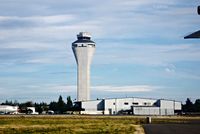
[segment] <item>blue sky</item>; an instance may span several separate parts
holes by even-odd
[[[161,98],[172,99],[185,101],[188,96],[193,100],[199,98],[200,94],[200,40],[184,40],[183,37],[195,31],[199,30],[200,18],[196,13],[196,9],[199,4],[199,0],[167,0],[163,1],[157,0],[108,0],[104,1],[90,0],[81,1],[79,0],[61,0],[57,1],[53,0],[0,0],[0,94],[0,103],[6,100],[17,100],[21,102],[30,100],[38,102],[44,101],[49,102],[58,99],[59,94],[65,98],[69,95],[76,100],[76,64],[74,56],[71,49],[71,43],[76,40],[76,34],[81,31],[88,31],[93,35],[92,40],[96,42],[96,50],[93,60],[91,70],[91,99],[102,98],[127,97],[135,96],[133,97]]]

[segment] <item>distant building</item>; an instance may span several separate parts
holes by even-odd
[[[77,38],[79,39],[72,43],[72,48],[77,64],[77,73],[78,71],[77,78],[77,100],[80,101],[85,101],[90,100],[90,66],[95,49],[95,42],[92,41],[90,33],[84,32],[80,32],[77,36]]]
[[[35,107],[27,107],[28,114],[39,114],[39,113],[35,111]]]
[[[0,114],[14,114],[18,113],[18,111],[19,107],[17,106],[4,105],[0,105]]]
[[[115,98],[113,99],[105,99],[99,100],[83,101],[77,102],[77,106],[78,104],[82,110],[79,112],[82,114],[101,114],[108,115],[123,114],[142,115],[174,115],[177,111],[181,111],[181,102],[176,101],[172,100],[158,99],[159,100],[155,99],[135,98]]]

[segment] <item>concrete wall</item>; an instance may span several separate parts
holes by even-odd
[[[158,100],[158,102],[160,109],[160,115],[174,115],[175,105],[175,101],[171,100],[166,100],[160,99],[162,100]]]
[[[85,111],[97,111],[105,109],[104,108],[104,104],[102,100],[94,100],[92,101],[83,101],[81,104],[83,109],[85,109]]]
[[[117,114],[119,111],[124,110],[129,110],[131,109],[132,101],[133,103],[133,98],[120,98],[118,99],[108,99],[104,100],[105,104],[104,102],[105,108],[106,113],[105,111],[106,114],[107,112],[108,110],[109,112],[109,114]]]
[[[159,111],[159,107],[133,107],[133,115],[159,115],[160,114]]]
[[[159,101],[159,106],[163,109],[174,109],[174,101],[172,100],[161,100],[163,99],[157,101]]]
[[[174,115],[174,109],[160,108],[159,112],[161,113],[158,115]]]
[[[95,49],[95,47],[87,44],[88,43],[80,43],[82,44],[77,44],[77,47],[72,47],[76,60],[77,64],[77,78],[77,100],[79,101],[90,100],[90,66]],[[90,42],[89,44],[91,44]]]
[[[179,102],[175,101],[175,110],[181,110],[182,109],[182,105],[181,102]]]
[[[131,110],[131,106],[153,106],[154,104],[157,100],[153,99],[149,99],[137,98],[119,98],[117,99],[108,99],[104,100],[105,102],[105,113],[114,114],[118,114],[118,112],[126,110]]]

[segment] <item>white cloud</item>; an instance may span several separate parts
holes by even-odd
[[[91,88],[91,92],[95,91],[102,92],[120,92],[149,92],[154,91],[160,89],[161,89],[161,87],[148,85],[139,85],[123,86],[117,86],[106,85],[102,86],[92,86]],[[47,84],[45,85],[38,86],[34,85],[28,85],[24,87],[28,88],[36,90],[34,91],[46,92],[53,92],[57,93],[62,92],[76,92],[77,86],[73,85],[61,85],[51,84]],[[31,89],[30,91],[32,91]]]
[[[191,80],[195,81],[196,80],[200,80],[200,74],[194,72],[194,70],[192,71],[187,72],[189,71],[187,70],[180,70],[176,71],[173,69],[169,68],[165,68],[165,72],[166,70],[167,74],[165,74],[165,77],[171,77],[183,80],[186,79],[187,80]]]
[[[48,87],[51,92],[76,92],[76,86],[74,85],[51,85]]]
[[[165,71],[168,73],[175,73],[176,68],[175,65],[171,64],[170,64],[166,66]]]
[[[174,70],[169,68],[165,68],[165,71],[169,73],[175,72],[174,71]]]
[[[42,64],[49,63],[53,63],[54,60],[52,59],[47,58],[41,59],[43,58],[39,58],[37,59],[29,59],[23,62],[23,63],[32,64]]]
[[[87,8],[87,13],[89,13],[91,17],[87,17],[86,13],[80,11],[84,10],[80,7],[69,14],[63,14],[36,16],[31,15],[23,17],[15,16],[0,16],[0,20],[13,20],[22,21],[24,23],[31,23],[35,24],[28,27],[22,27],[19,25],[18,29],[12,29],[8,31],[9,27],[1,32],[2,34],[1,38],[5,38],[7,37],[12,38],[19,35],[23,38],[24,36],[26,37],[30,35],[34,40],[36,35],[38,40],[40,35],[42,39],[46,38],[51,39],[59,38],[66,39],[72,35],[74,35],[79,31],[90,31],[98,36],[98,38],[116,37],[116,33],[124,33],[122,34],[117,34],[117,38],[124,38],[128,37],[132,38],[141,37],[156,37],[173,38],[176,36],[183,36],[183,33],[177,33],[176,31],[180,30],[182,31],[191,25],[198,24],[198,19],[191,18],[189,19],[185,19],[188,14],[192,15],[192,7],[183,7],[171,6],[171,8],[167,10],[159,10],[155,12],[155,9],[145,10],[154,5],[162,5],[178,4],[172,0],[163,2],[157,1],[158,0],[152,1],[143,0],[141,1],[131,1],[111,1],[100,3],[97,6],[94,2],[90,3],[86,1],[89,5],[96,5],[91,8]],[[122,14],[117,12],[122,11]],[[163,31],[162,34],[159,32]],[[175,18],[179,17],[179,19]],[[12,24],[16,22],[10,23]],[[138,11],[136,10],[141,9]]]
[[[148,85],[141,85],[125,86],[112,86],[107,85],[103,86],[94,86],[90,88],[93,90],[104,92],[150,92],[158,89],[159,87],[152,86]]]
[[[54,24],[58,23],[62,23],[64,22],[66,23],[75,19],[76,17],[74,15],[70,15],[64,14],[66,15],[60,14],[59,15],[55,15],[43,16],[30,16],[26,17],[16,16],[0,16],[0,22],[3,21],[10,21],[14,23],[16,21],[18,21],[30,23],[37,23],[41,25]]]
[[[173,64],[174,62],[189,61],[200,61],[200,55],[199,50],[200,52],[200,47],[199,45],[187,44],[171,45],[164,44],[166,45],[150,45],[152,44],[146,45],[138,45],[132,44],[123,45],[125,44],[115,43],[117,44],[112,44],[102,47],[102,50],[106,50],[107,53],[103,52],[103,53],[97,51],[97,52],[94,58],[98,58],[98,63],[96,60],[95,64],[102,63],[107,63],[111,64],[115,63],[140,64],[144,65],[163,66],[168,66],[169,64]],[[105,58],[108,57],[110,58]]]
[[[55,49],[60,47],[56,47],[55,44],[51,43],[49,43],[43,42],[45,43],[39,42],[33,42],[35,41],[31,42],[26,41],[28,42],[23,42],[17,41],[19,42],[3,43],[7,45],[2,45],[1,44],[0,49],[2,48],[13,49],[21,49],[35,51],[35,50],[39,51],[37,50],[44,51],[49,49],[53,49],[51,48]]]

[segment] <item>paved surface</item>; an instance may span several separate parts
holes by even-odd
[[[200,134],[200,124],[145,124],[147,125],[143,125],[145,133],[146,134]]]

